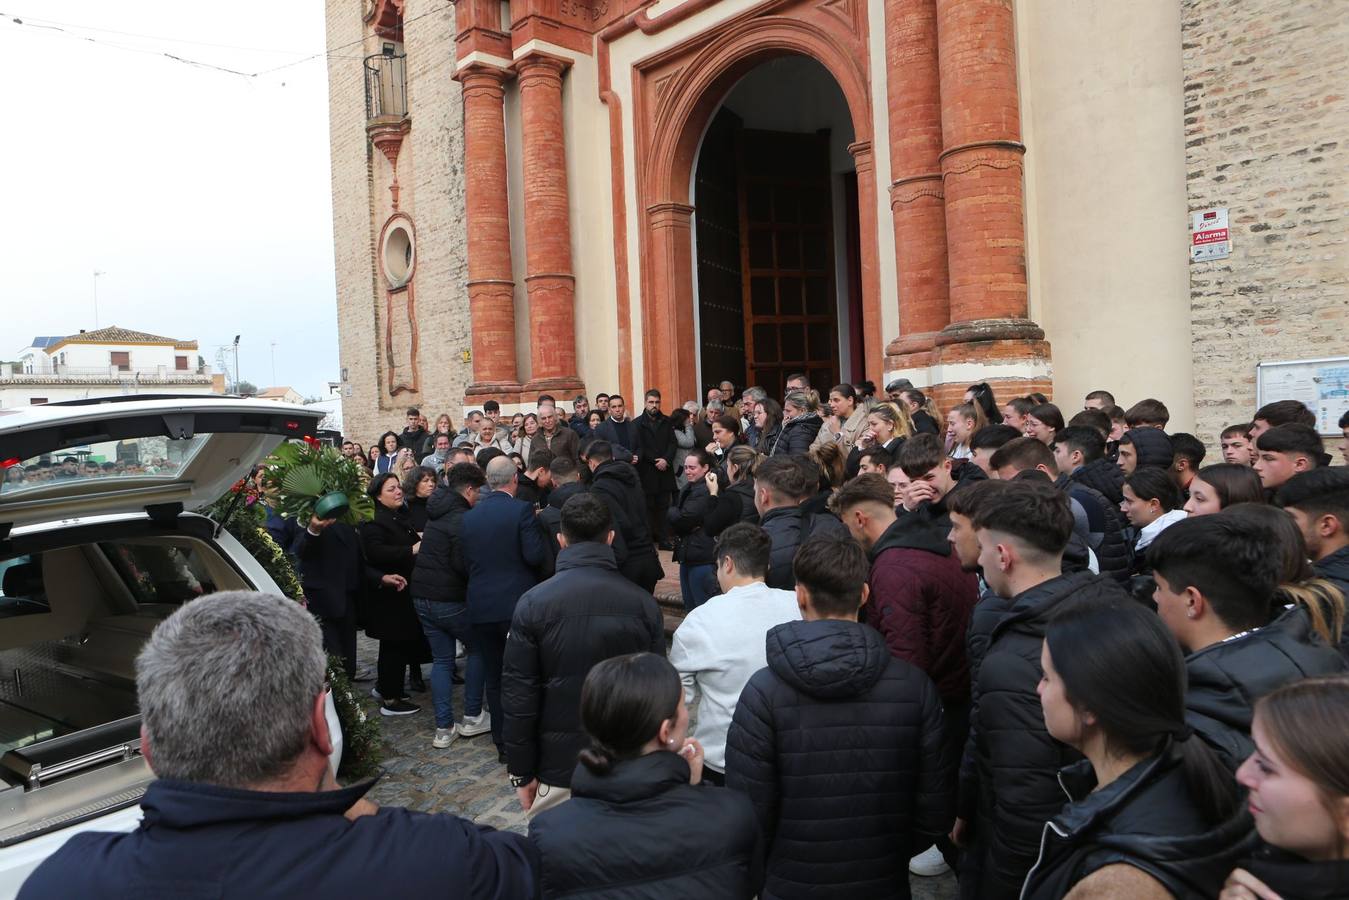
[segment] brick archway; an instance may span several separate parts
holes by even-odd
[[[872,157],[872,112],[867,42],[867,4],[861,0],[783,0],[734,19],[637,64],[635,105],[638,201],[641,220],[641,265],[644,375],[647,385],[658,387],[677,402],[700,395],[696,381],[696,335],[694,331],[691,185],[694,160],[706,125],[732,86],[750,70],[774,57],[800,55],[815,59],[829,72],[845,96],[856,137],[849,149],[855,158],[858,183],[867,377],[880,381],[883,361],[877,258],[875,173]]]

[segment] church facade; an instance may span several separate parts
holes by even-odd
[[[801,370],[824,392],[835,382],[908,378],[949,404],[973,381],[990,381],[999,397],[1043,390],[1072,412],[1088,389],[1107,387],[1125,404],[1153,395],[1173,409],[1172,431],[1196,429],[1207,440],[1254,408],[1256,362],[1346,352],[1340,334],[1348,298],[1343,214],[1349,158],[1347,27],[1329,0],[1079,2],[1068,6],[1021,0],[327,0],[329,47],[350,45],[329,60],[339,327],[353,434],[376,434],[406,406],[457,414],[494,397],[506,408],[531,408],[538,394],[662,391],[668,409],[723,379],[779,392],[786,375]],[[1226,210],[1231,255],[1191,261],[1191,213]]]

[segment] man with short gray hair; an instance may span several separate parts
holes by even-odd
[[[396,873],[399,897],[441,897],[449,884],[466,896],[502,899],[534,895],[536,858],[526,839],[446,814],[425,814],[398,808],[381,809],[363,798],[371,784],[339,788],[328,759],[334,750],[324,702],[326,667],[319,626],[301,606],[282,597],[243,591],[215,594],[187,603],[156,628],[137,659],[137,685],[142,716],[141,750],[159,780],[151,783],[141,801],[145,819],[130,833],[83,832],[74,836],[34,871],[18,894],[23,899],[121,897],[125,895],[238,898],[274,896],[371,897],[388,892],[390,872]]]
[[[485,474],[490,491],[463,516],[461,538],[462,553],[468,564],[467,607],[484,665],[486,699],[491,711],[491,732],[500,762],[505,763],[500,694],[506,640],[515,607],[521,595],[535,586],[551,555],[547,550],[549,538],[536,518],[533,505],[517,499],[518,471],[513,460],[502,455],[488,462]]]

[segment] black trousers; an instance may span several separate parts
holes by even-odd
[[[644,494],[651,533],[653,541],[658,544],[669,540],[669,527],[667,514],[671,501],[672,494],[669,490]]]
[[[417,640],[380,639],[377,666],[377,689],[385,700],[406,699],[407,693],[404,687],[404,677],[407,665],[414,664],[420,650],[421,642]]]
[[[357,664],[357,625],[354,612],[344,617],[319,617],[324,649],[326,653],[342,658],[345,673],[350,678],[355,675]]]
[[[490,709],[492,741],[500,751],[504,746],[502,731],[504,720],[501,704],[501,687],[506,641],[510,626],[510,621],[489,623],[475,623],[473,627],[483,659],[485,679],[485,698]]]

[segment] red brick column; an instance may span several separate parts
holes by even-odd
[[[889,191],[894,227],[898,277],[900,337],[887,347],[887,369],[907,368],[929,364],[937,333],[950,323],[946,220],[940,159],[942,151],[942,114],[936,0],[886,0],[885,13],[891,187]]]
[[[936,0],[944,150],[941,155],[950,279],[950,324],[939,343],[992,337],[1023,338],[1040,330],[1028,321],[1022,181],[1023,176],[1014,32],[1011,0]]]
[[[950,287],[950,322],[937,337],[936,361],[942,363],[943,382],[991,381],[1000,399],[1043,386],[1049,372],[1049,349],[1042,330],[1027,318],[1028,310],[1023,203],[1023,168],[1012,0],[936,0],[943,144],[940,160],[943,179]],[[933,385],[942,397],[942,385]]]
[[[506,149],[503,106],[503,84],[509,73],[487,66],[473,66],[460,72],[465,126],[465,211],[467,223],[467,254],[474,382],[467,388],[467,395],[501,400],[520,391],[517,363],[507,181]]]
[[[577,372],[575,340],[574,277],[572,273],[568,195],[562,102],[562,74],[569,62],[535,52],[516,62],[521,101],[525,222],[532,373],[525,392],[574,390],[582,387]]]

